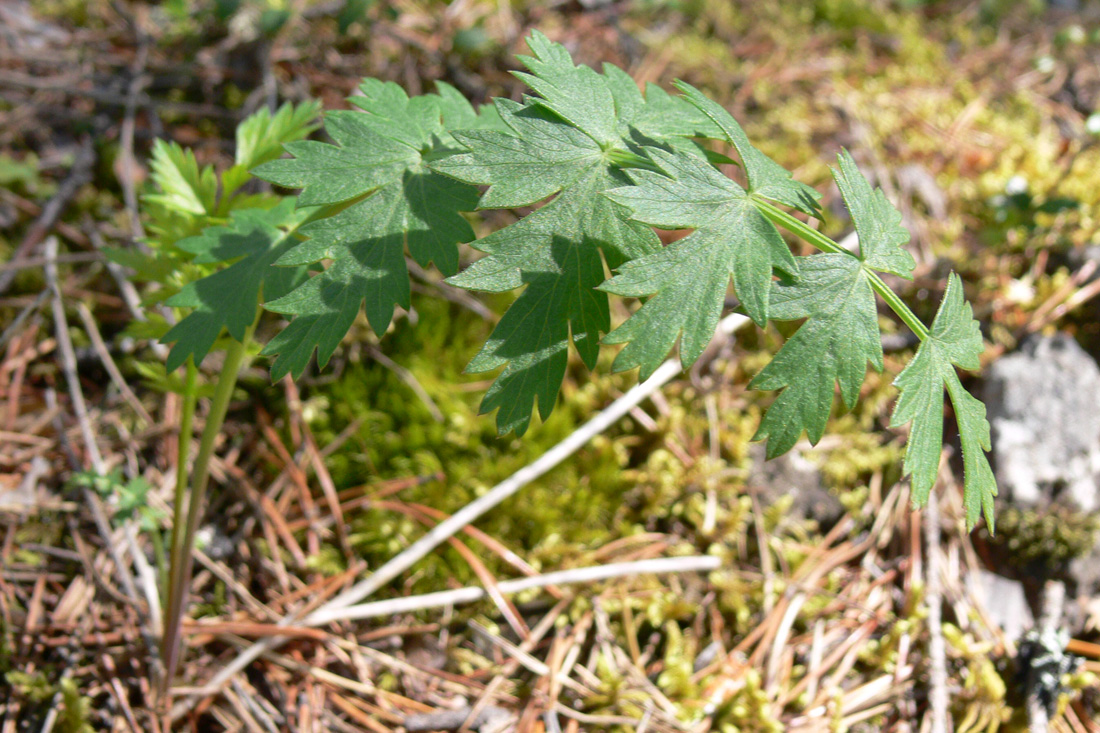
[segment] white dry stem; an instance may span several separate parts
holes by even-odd
[[[536,576],[498,582],[497,587],[505,595],[512,595],[527,590],[549,586],[595,582],[612,578],[652,574],[699,572],[719,569],[721,564],[719,558],[711,556],[688,556],[617,563],[553,572]],[[487,591],[478,585],[463,588],[350,606],[322,614],[318,611],[307,619],[309,625],[321,625],[331,622],[380,617],[474,602],[488,596]]]
[[[940,519],[937,495],[934,486],[929,495],[924,517],[925,541],[928,553],[926,589],[926,598],[930,636],[929,655],[931,689],[930,700],[930,733],[947,733],[949,713],[948,679],[946,661],[946,647],[942,626],[942,557],[940,545]]]

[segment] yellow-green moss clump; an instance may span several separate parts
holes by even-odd
[[[1053,569],[1089,553],[1096,545],[1100,528],[1100,516],[1061,505],[1055,504],[1045,510],[1026,510],[1011,506],[1004,506],[997,514],[997,534],[988,540],[1003,548],[1022,565],[1039,562]]]

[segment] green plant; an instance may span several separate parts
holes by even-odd
[[[983,340],[957,275],[951,275],[932,328],[926,328],[877,273],[910,279],[915,263],[903,247],[909,238],[897,210],[863,177],[846,151],[834,175],[859,235],[859,253],[850,252],[785,210],[819,217],[818,194],[756,148],[728,112],[689,85],[677,82],[678,97],[650,84],[644,95],[625,72],[607,64],[601,72],[574,63],[565,49],[536,32],[528,40],[533,57],[519,57],[530,73],[517,73],[535,95],[475,110],[454,88],[439,83],[436,93],[410,97],[397,85],[367,78],[349,102],[359,110],[328,112],[324,127],[332,143],[303,140],[315,107],[301,107],[275,116],[284,123],[249,154],[218,181],[178,147],[159,146],[153,169],[163,193],[150,199],[165,246],[146,265],[172,292],[166,303],[190,312],[162,337],[173,344],[167,370],[187,365],[184,435],[189,437],[198,365],[216,346],[226,350],[192,476],[189,508],[178,496],[165,648],[171,673],[190,554],[215,438],[262,309],[286,316],[290,321],[262,350],[273,357],[272,378],[302,375],[315,351],[321,368],[328,362],[362,309],[375,333],[388,330],[396,307],[411,305],[406,253],[423,267],[433,263],[456,287],[498,293],[524,288],[467,368],[471,373],[502,369],[485,396],[481,412],[495,411],[499,433],[526,432],[536,405],[542,419],[549,417],[565,375],[570,342],[588,368],[594,368],[602,344],[625,344],[612,369],[639,368],[644,379],[677,344],[684,367],[696,361],[715,331],[731,280],[743,311],[761,327],[770,320],[803,322],[750,386],[780,391],[756,433],[772,457],[791,449],[804,431],[815,444],[824,433],[838,382],[844,408],[855,405],[869,364],[883,370],[876,295],[922,340],[916,355],[895,382],[902,392],[892,424],[912,423],[904,468],[912,476],[914,503],[923,504],[935,480],[941,453],[945,388],[958,416],[964,458],[967,520],[972,527],[983,513],[991,526],[995,483],[984,453],[990,446],[984,407],[964,390],[954,367],[977,368]],[[466,213],[481,209],[521,209],[542,203],[517,221],[477,240]],[[300,189],[297,199],[240,195],[247,171],[280,187]],[[645,299],[633,316],[613,331],[608,295]],[[778,227],[824,252],[795,257]],[[459,245],[465,242],[486,255],[459,273]],[[684,239],[663,247],[654,229],[693,229]],[[705,139],[734,148],[739,163],[701,144]],[[745,186],[721,173],[719,164],[739,164]],[[279,142],[292,157],[278,160]]]
[[[20,698],[33,705],[44,705],[51,702],[57,704],[58,716],[56,720],[56,728],[63,733],[91,733],[94,729],[89,721],[92,714],[92,700],[82,694],[76,681],[69,677],[62,677],[56,685],[49,682],[47,675],[41,671],[31,673],[23,671],[10,671],[4,675],[3,680],[16,700]]]
[[[158,568],[164,570],[167,566],[167,559],[159,525],[162,515],[161,511],[148,504],[148,494],[152,487],[143,477],[138,476],[125,481],[121,469],[115,469],[104,476],[93,471],[84,471],[74,474],[69,481],[70,486],[89,488],[107,499],[115,502],[115,518],[122,523],[134,518],[142,531],[148,534],[152,540]]]
[[[304,281],[305,270],[266,268],[291,245],[295,230],[308,219],[309,211],[295,211],[292,200],[249,188],[250,169],[281,156],[283,144],[303,138],[315,129],[320,106],[312,102],[295,106],[286,104],[273,114],[265,108],[246,119],[237,127],[235,164],[219,176],[211,166],[200,166],[193,153],[175,144],[156,141],[151,167],[156,192],[144,196],[144,208],[149,218],[148,250],[113,250],[107,254],[115,261],[134,269],[138,279],[159,284],[147,301],[172,307],[173,313],[155,315],[149,322],[133,325],[134,333],[175,342],[164,371],[145,370],[153,385],[181,393],[183,398],[166,601],[162,654],[167,671],[165,685],[173,674],[179,651],[179,632],[191,570],[191,558],[209,474],[209,463],[241,368],[252,346],[251,336],[261,312],[261,303]],[[210,395],[211,403],[192,470],[188,471],[195,404],[201,395]],[[224,359],[212,391],[200,384],[198,365],[215,346],[224,350]],[[169,318],[187,312],[180,322],[170,327]],[[185,366],[184,379],[175,379],[171,373]],[[224,329],[231,338],[219,340]]]

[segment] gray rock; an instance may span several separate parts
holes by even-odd
[[[1096,595],[1100,588],[1100,543],[1098,543],[1089,554],[1071,561],[1068,571],[1068,575],[1076,584],[1077,593],[1078,597],[1090,597],[1095,595],[1100,603],[1100,595]]]
[[[1003,630],[1006,636],[1013,641],[1018,640],[1028,628],[1032,627],[1034,622],[1023,584],[1019,582],[985,570],[979,569],[976,573],[968,574],[966,581],[974,595],[980,599],[988,618]]]
[[[984,396],[992,429],[994,463],[999,489],[1004,500],[1022,507],[1046,506],[1050,501],[1069,499],[1081,509],[1090,512],[1100,508],[1100,367],[1069,335],[1060,334],[1052,337],[1031,337],[1020,350],[997,361],[989,370]]]
[[[843,506],[835,495],[825,486],[820,470],[796,449],[771,460],[766,460],[766,450],[764,444],[753,444],[750,448],[750,456],[753,462],[748,481],[750,485],[760,490],[761,501],[768,506],[784,496],[793,495],[791,513],[794,517],[815,520],[821,528],[831,527],[844,513]]]

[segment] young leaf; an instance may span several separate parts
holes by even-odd
[[[305,141],[284,146],[295,158],[272,161],[258,168],[254,174],[279,185],[301,189],[298,206],[351,203],[331,216],[302,228],[310,238],[293,248],[277,263],[281,266],[310,264],[326,259],[333,260],[327,268],[284,297],[265,304],[265,308],[294,317],[290,324],[265,347],[264,354],[277,354],[271,370],[275,379],[289,373],[299,376],[316,348],[321,367],[327,362],[364,303],[372,329],[382,334],[389,325],[395,306],[409,307],[410,292],[404,250],[424,267],[433,261],[446,275],[456,272],[458,263],[457,243],[473,240],[473,231],[459,212],[475,208],[477,189],[429,170],[427,161],[448,138],[444,125],[445,117],[469,118],[453,98],[426,95],[410,99],[397,85],[367,78],[360,87],[362,95],[350,99],[362,112],[337,112],[326,115],[325,130],[336,144]]]
[[[834,384],[839,382],[843,404],[850,410],[854,405],[864,378],[868,361],[879,372],[883,366],[875,297],[869,277],[876,268],[910,278],[914,261],[902,247],[910,236],[900,225],[900,215],[879,190],[873,190],[846,151],[839,156],[839,170],[832,171],[855,223],[860,245],[860,255],[822,254],[800,259],[800,279],[774,283],[770,306],[773,320],[808,319],[768,365],[750,383],[751,389],[783,389],[765,416],[753,440],[768,439],[767,455],[770,459],[791,449],[805,429],[812,444],[822,438],[833,400]]]
[[[182,240],[176,244],[181,249],[195,254],[196,263],[236,262],[206,277],[189,283],[167,301],[168,305],[193,308],[191,312],[163,336],[162,341],[175,343],[167,358],[167,368],[171,372],[183,364],[191,355],[197,365],[205,357],[224,328],[237,340],[243,339],[245,330],[255,321],[261,295],[268,300],[280,297],[305,278],[305,268],[275,268],[271,265],[296,243],[295,231],[311,212],[304,210],[295,211],[293,200],[288,199],[271,210],[250,209],[233,212],[228,225],[207,228],[201,235]]]
[[[295,106],[288,102],[282,105],[273,116],[267,107],[262,107],[239,124],[236,130],[236,149],[235,164],[222,176],[222,199],[227,200],[251,177],[250,170],[266,162],[274,160],[281,156],[284,144],[303,139],[319,126],[317,122],[321,108],[318,101],[308,101]]]
[[[978,369],[983,345],[979,324],[974,320],[971,306],[964,300],[960,278],[952,273],[928,338],[922,342],[916,355],[894,382],[901,392],[891,422],[893,428],[912,422],[904,464],[905,473],[912,475],[912,498],[914,506],[924,505],[935,482],[942,450],[944,392],[945,388],[953,404],[958,424],[964,464],[964,499],[968,528],[973,528],[983,512],[991,532],[994,528],[993,499],[997,494],[996,482],[984,451],[991,450],[990,431],[984,405],[968,393],[962,385],[955,368]]]
[[[175,259],[158,252],[144,252],[135,248],[113,247],[104,248],[104,254],[108,260],[134,271],[134,278],[139,281],[166,283],[175,270],[177,265]]]
[[[211,166],[199,167],[193,152],[175,143],[157,139],[154,143],[151,164],[151,177],[154,184],[160,189],[160,193],[148,194],[144,197],[146,201],[177,211],[198,215],[212,213],[215,209],[218,185],[216,176]]]
[[[319,127],[318,120],[321,109],[320,101],[308,101],[297,105],[286,102],[272,115],[268,107],[262,107],[239,124],[236,130],[236,147],[235,164],[247,170],[280,157],[285,143],[303,139]]]
[[[617,372],[639,366],[643,380],[656,369],[682,333],[680,357],[685,368],[695,361],[710,341],[720,317],[731,278],[747,313],[760,325],[767,323],[773,272],[777,268],[793,275],[799,271],[796,261],[775,226],[760,213],[745,190],[698,156],[684,152],[670,153],[652,147],[646,151],[668,176],[642,170],[630,171],[636,186],[613,189],[604,195],[629,208],[634,219],[665,229],[695,228],[695,233],[654,253],[619,266],[617,275],[599,288],[618,295],[638,297],[653,295],[631,318],[605,338],[605,343],[629,343],[618,355],[612,368]]]

